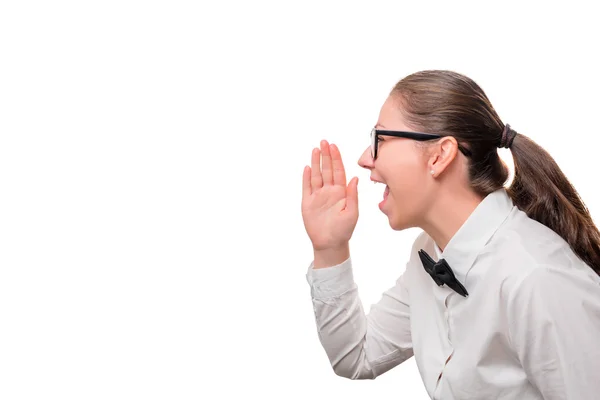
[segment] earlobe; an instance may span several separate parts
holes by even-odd
[[[435,178],[436,174],[436,169],[438,173],[444,169],[443,164],[440,153],[435,153],[437,154],[432,154],[429,160],[428,166],[429,172],[430,175]]]

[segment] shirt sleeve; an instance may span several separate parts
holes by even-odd
[[[395,285],[383,293],[380,301],[372,306],[368,316],[364,312],[353,276],[351,258],[341,264],[327,268],[313,269],[311,263],[307,275],[307,279],[310,285],[313,306],[319,339],[326,352],[334,371],[337,375],[351,379],[373,379],[413,356],[410,326],[409,298],[403,275],[397,280]]]
[[[510,300],[507,314],[510,341],[530,381],[539,391],[545,400],[563,399],[593,400],[598,398],[600,391],[600,282],[582,274],[576,275],[571,271],[540,267],[536,267],[521,283]]]

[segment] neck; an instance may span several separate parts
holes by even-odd
[[[482,197],[467,189],[461,188],[451,188],[446,190],[442,190],[436,195],[436,199],[429,212],[424,219],[421,227],[435,242],[438,246],[443,251],[449,242],[456,233],[483,199]]]

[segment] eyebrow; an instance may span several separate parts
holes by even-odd
[[[386,129],[387,129],[386,127],[379,123],[378,122],[375,126],[376,128],[379,127]]]

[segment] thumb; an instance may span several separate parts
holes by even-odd
[[[358,207],[358,187],[357,189],[358,181],[358,177],[354,177],[349,183],[346,192],[346,208],[351,212],[357,211]]]

